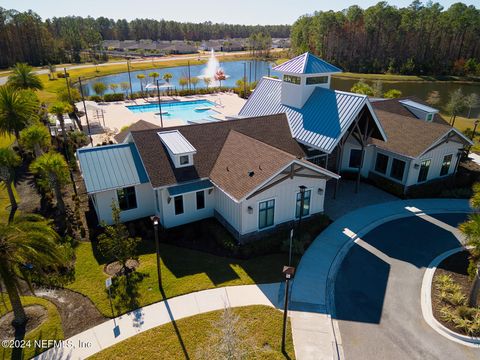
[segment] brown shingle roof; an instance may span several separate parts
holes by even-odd
[[[210,179],[218,186],[231,196],[238,200],[247,195],[257,187],[290,164],[297,157],[262,142],[233,130],[231,130],[228,136],[213,168],[210,174]]]
[[[196,148],[197,152],[194,156],[194,166],[176,169],[171,162],[168,154],[161,142],[156,130],[133,131],[132,135],[152,184],[154,188],[202,178],[208,178],[231,130],[243,134],[286,152],[298,158],[304,157],[305,153],[291,135],[286,114],[278,114],[266,116],[234,120],[204,124],[183,126],[168,128],[170,130],[176,129]]]
[[[116,135],[115,134],[114,138],[117,143],[122,143],[126,138],[132,131],[136,131],[153,129],[157,129],[160,128],[156,125],[144,120],[139,120],[131,125],[126,129],[120,132]]]
[[[398,114],[377,109],[375,111],[387,135],[387,142],[375,139],[372,139],[372,143],[380,148],[406,156],[416,158],[426,150],[436,141],[453,129],[450,126],[436,123],[431,123],[409,116],[405,116]]]

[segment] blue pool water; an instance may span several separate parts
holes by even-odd
[[[209,116],[214,114],[218,114],[215,110],[199,109],[203,107],[214,107],[215,104],[207,100],[191,100],[193,101],[161,102],[162,114],[163,120],[174,119],[180,119],[186,122],[191,121],[198,121],[200,120],[213,121],[215,120]],[[159,112],[159,108],[158,103],[153,103],[151,104],[127,106],[128,109],[134,113],[154,112],[158,114]]]

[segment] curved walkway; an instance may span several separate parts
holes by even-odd
[[[338,219],[317,237],[304,255],[298,267],[292,289],[291,309],[296,310],[292,314],[292,332],[297,360],[314,359],[332,359],[343,358],[340,335],[337,322],[331,320],[331,314],[335,313],[334,304],[334,287],[336,274],[344,258],[357,239],[382,224],[393,220],[413,216],[429,216],[425,213],[433,214],[438,213],[463,213],[471,212],[467,200],[449,199],[421,199],[417,200],[404,200],[394,201],[362,208],[349,213]],[[439,226],[448,226],[448,230],[458,234],[458,229],[438,221]],[[305,336],[305,331],[309,331],[309,337]]]
[[[264,305],[274,307],[278,305],[279,283],[274,284],[254,285],[234,286],[205,290],[176,297],[147,306],[110,320],[67,339],[62,346],[49,349],[34,359],[49,359],[53,360],[68,359],[73,360],[86,358],[104,349],[147,330],[177,320],[207,312],[218,310],[228,307],[237,307],[253,305]]]

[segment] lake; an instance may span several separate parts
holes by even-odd
[[[476,93],[480,96],[480,83],[428,82],[405,82],[383,82],[383,92],[392,89],[397,89],[401,91],[403,96],[416,96],[421,99],[426,100],[430,92],[435,90],[439,92],[441,99],[441,104],[445,104],[448,102],[449,94],[460,87],[465,95]],[[220,65],[229,77],[224,81],[222,81],[222,86],[230,87],[234,87],[237,80],[243,79],[245,69],[248,81],[260,80],[262,76],[274,75],[279,76],[280,74],[272,70],[272,63],[263,61],[237,61],[221,62]],[[140,83],[136,76],[138,74],[144,74],[147,82],[152,82],[152,78],[147,77],[149,74],[155,71],[160,74],[160,79],[166,72],[170,73],[174,76],[170,81],[171,85],[180,89],[179,78],[188,76],[188,66],[181,66],[179,67],[163,68],[135,71],[131,71],[132,87],[134,92],[140,91]],[[95,95],[92,86],[95,82],[101,81],[107,85],[114,83],[118,84],[129,81],[128,72],[101,77],[85,81],[84,86],[85,95]],[[357,80],[352,79],[334,78],[332,80],[332,88],[348,92]],[[192,77],[201,76],[207,64],[190,66],[190,73]],[[480,106],[472,110],[471,117],[476,117],[480,116]],[[197,87],[205,87],[204,83],[201,79]],[[110,89],[106,93],[113,93]],[[119,86],[117,92],[121,91]],[[372,84],[372,82],[366,82]]]

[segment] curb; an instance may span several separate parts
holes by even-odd
[[[439,322],[433,315],[431,299],[431,290],[433,278],[438,265],[446,258],[458,252],[465,250],[465,247],[459,247],[443,253],[436,257],[428,266],[423,278],[421,290],[421,307],[424,320],[434,330],[441,335],[450,340],[465,346],[476,348],[480,348],[480,337],[471,337],[457,333],[449,329]]]

